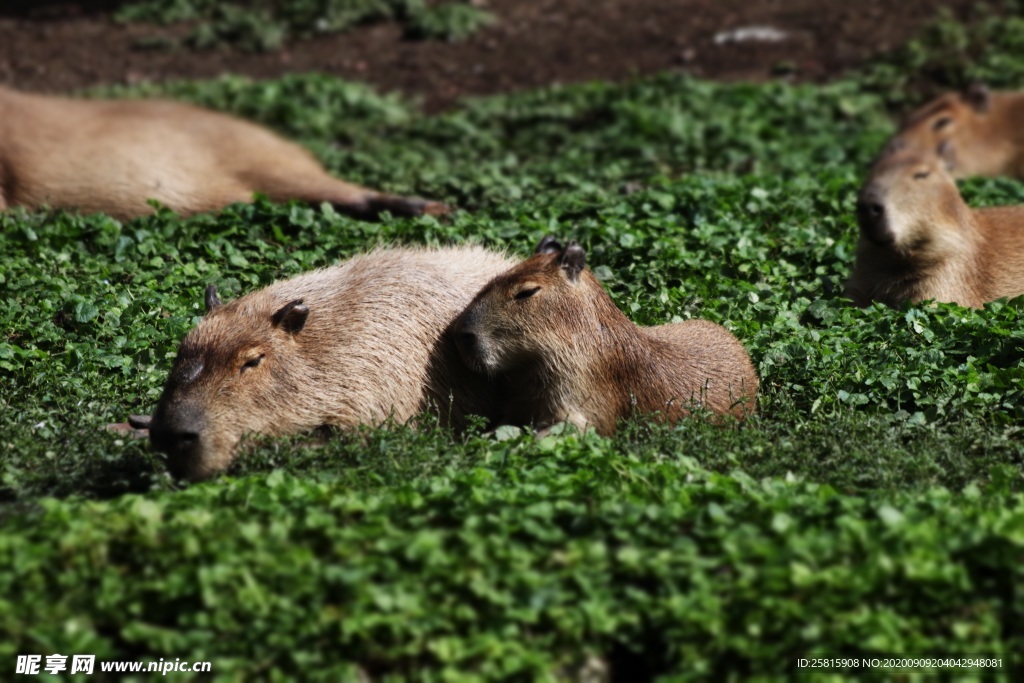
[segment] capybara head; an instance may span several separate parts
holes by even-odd
[[[935,156],[942,160],[955,178],[971,175],[1000,175],[1005,151],[997,148],[1006,144],[987,134],[991,125],[992,94],[983,84],[974,83],[961,92],[953,92],[940,96],[909,115],[898,132],[883,149],[879,159],[898,154],[921,157]]]
[[[299,299],[279,304],[251,297],[226,304],[221,304],[214,286],[210,285],[205,292],[206,316],[183,340],[150,426],[150,436],[153,447],[167,454],[169,469],[175,477],[197,480],[206,478],[228,467],[236,444],[246,432],[272,433],[280,431],[275,423],[303,388],[301,378],[295,368],[297,339],[301,334],[311,310]]]
[[[957,248],[964,238],[958,226],[966,209],[955,182],[948,172],[945,163],[933,155],[919,156],[907,153],[900,153],[880,160],[873,169],[870,177],[861,190],[857,199],[856,214],[863,241],[901,257],[909,259],[928,254],[945,253],[947,248]]]
[[[600,284],[585,268],[585,250],[573,240],[564,248],[550,236],[540,242],[533,256],[495,278],[483,288],[456,321],[454,327],[455,339],[463,359],[473,369],[491,374],[507,371],[518,366],[548,359],[557,362],[559,352],[573,349],[596,325],[597,311],[591,303],[593,288],[603,294]]]

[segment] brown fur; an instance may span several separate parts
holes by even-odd
[[[432,250],[404,248],[380,250],[351,259],[341,265],[278,282],[226,304],[220,304],[213,289],[208,292],[208,313],[184,339],[149,429],[155,447],[168,453],[171,472],[194,480],[208,477],[230,465],[237,442],[246,433],[285,435],[325,425],[348,427],[360,424],[377,425],[391,418],[402,423],[432,406],[443,422],[459,428],[467,414],[493,414],[487,382],[464,367],[452,342],[442,333],[484,284],[513,263],[505,257],[476,246]]]
[[[954,178],[973,176],[1010,176],[1024,179],[1024,92],[991,92],[982,85],[973,85],[964,91],[947,93],[921,107],[906,118],[900,130],[883,149],[882,157],[897,153],[919,157],[935,154],[944,160]]]
[[[619,311],[592,273],[584,267],[584,251],[573,242],[564,250],[550,238],[541,243],[537,254],[491,281],[456,321],[452,329],[466,363],[503,384],[507,400],[502,418],[514,424],[542,427],[567,421],[582,429],[593,426],[600,434],[612,434],[618,421],[633,414],[656,414],[657,418],[671,423],[690,414],[696,404],[716,413],[744,417],[754,412],[758,378],[743,345],[727,329],[708,321],[696,320],[647,328],[636,326]]]
[[[896,307],[906,301],[916,303],[927,298],[976,308],[991,300],[1024,294],[1024,205],[973,210],[966,205],[944,163],[933,155],[919,157],[903,152],[879,160],[858,197],[857,213],[861,231],[855,266],[847,284],[847,295],[859,306],[867,306],[874,300]]]
[[[154,212],[147,201],[152,199],[184,215],[217,210],[233,202],[251,202],[256,191],[275,201],[298,200],[313,203],[331,202],[339,211],[361,217],[372,217],[385,210],[399,215],[440,214],[450,211],[445,205],[412,197],[388,195],[331,177],[308,151],[255,124],[212,111],[170,101],[84,100],[35,95],[0,88],[0,210],[18,205],[33,209],[44,207],[104,213],[123,220]]]

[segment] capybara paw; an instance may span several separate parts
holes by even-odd
[[[441,202],[428,201],[423,205],[421,213],[424,215],[428,215],[438,217],[450,215],[453,211],[452,207]]]
[[[128,420],[129,424],[136,429],[149,429],[153,417],[149,415],[129,415]]]
[[[149,438],[149,428],[140,428],[129,422],[123,423],[112,423],[104,426],[104,430],[120,433],[133,438]]]
[[[396,216],[411,217],[416,217],[424,215],[439,216],[449,215],[453,209],[445,204],[440,202],[414,197],[391,196],[385,195],[373,199],[370,203],[370,212],[375,215],[385,212],[389,212]]]

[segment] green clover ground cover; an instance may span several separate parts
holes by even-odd
[[[407,38],[457,40],[467,37],[494,19],[493,15],[464,0],[429,2],[425,0],[257,0],[240,3],[217,0],[136,0],[120,8],[115,16],[118,21],[164,24],[188,22],[194,26],[186,41],[190,46],[202,49],[230,45],[249,51],[273,51],[289,40],[318,34],[343,32],[359,25],[382,21],[398,21]],[[159,45],[149,40],[150,47]]]
[[[851,81],[825,86],[715,85],[667,75],[620,86],[593,84],[477,101],[440,117],[424,117],[403,101],[331,79],[309,76],[257,84],[234,80],[162,86],[158,90],[261,120],[304,142],[346,179],[447,199],[468,210],[447,223],[425,219],[359,223],[325,208],[256,203],[186,220],[166,212],[124,224],[100,216],[15,212],[0,215],[0,567],[0,661],[20,653],[89,652],[105,657],[209,659],[223,680],[375,678],[441,680],[572,678],[590,656],[601,657],[622,679],[789,680],[796,655],[814,653],[1007,653],[1024,649],[1024,493],[1021,486],[1024,334],[1019,301],[997,302],[978,312],[951,305],[854,309],[840,298],[857,239],[851,206],[864,166],[892,128],[877,81]],[[634,421],[613,438],[573,435],[496,437],[403,428],[249,441],[228,477],[183,489],[167,478],[160,455],[100,427],[153,408],[181,335],[201,316],[202,290],[211,281],[229,298],[378,244],[477,241],[525,255],[545,233],[578,239],[618,305],[641,325],[702,316],[726,324],[746,343],[762,376],[760,414],[746,425],[722,428],[697,418],[672,428]],[[961,188],[974,206],[1024,202],[1024,183],[973,179]]]

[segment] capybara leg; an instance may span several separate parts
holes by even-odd
[[[450,214],[453,209],[444,203],[419,198],[385,194],[375,194],[368,202],[371,215],[376,216],[384,212],[389,212],[397,216],[418,216],[423,215],[442,216]]]
[[[129,415],[128,422],[134,429],[148,429],[152,420],[151,415]]]
[[[275,201],[299,200],[314,204],[329,203],[340,213],[363,219],[374,219],[384,212],[389,212],[396,216],[445,215],[451,212],[451,208],[442,203],[419,198],[387,194],[331,177],[326,175],[322,180],[314,182],[304,182],[276,183],[273,191],[267,192],[268,197]]]

